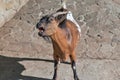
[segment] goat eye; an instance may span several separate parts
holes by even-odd
[[[50,20],[48,21],[53,21],[55,19],[52,17],[48,19]]]

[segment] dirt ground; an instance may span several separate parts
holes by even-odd
[[[82,31],[82,35],[81,39],[78,43],[77,50],[76,48],[77,62],[77,70],[80,80],[120,80],[120,1],[118,0],[68,0],[67,5],[68,9],[72,11],[74,15],[75,18],[81,27]],[[53,12],[58,9],[59,9],[60,5],[60,1],[58,0],[30,0],[15,16],[15,17],[8,22],[2,27],[0,29],[0,80],[51,80],[53,75],[53,71],[52,44],[49,43],[45,41],[37,35],[37,31],[35,28],[35,26],[38,21],[41,17],[45,15]],[[67,63],[63,63],[59,65],[58,78],[60,80],[73,80],[73,77],[72,70],[68,59]],[[85,22],[80,22],[83,18]]]

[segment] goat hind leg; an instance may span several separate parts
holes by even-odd
[[[56,59],[54,62],[54,71],[53,80],[57,80],[57,75],[58,65],[58,61]]]

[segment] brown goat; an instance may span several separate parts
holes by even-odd
[[[73,69],[74,79],[75,80],[79,80],[78,75],[77,77],[76,66],[76,58],[75,49],[78,41],[80,37],[80,31],[81,31],[79,26],[75,20],[74,19],[71,12],[69,11],[64,7],[62,7],[62,8],[58,10],[54,13],[49,15],[47,15],[41,18],[39,22],[38,22],[36,26],[39,31],[39,35],[44,38],[46,37],[50,37],[52,41],[54,51],[53,55],[54,61],[54,73],[53,80],[57,80],[57,70],[58,62],[61,61],[65,61],[70,57],[72,69]]]

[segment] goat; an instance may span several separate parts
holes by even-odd
[[[58,63],[61,61],[65,61],[70,57],[71,62],[71,66],[73,70],[74,78],[74,80],[79,80],[76,70],[76,58],[75,49],[78,41],[80,37],[81,31],[81,29],[77,22],[75,21],[72,15],[72,12],[67,10],[65,3],[64,4],[59,10],[56,11],[56,12],[49,15],[47,15],[41,18],[39,22],[37,23],[36,28],[39,29],[39,33],[38,31],[39,36],[43,37],[43,38],[47,37],[51,38],[53,46],[53,50],[54,50],[53,54],[54,62],[54,71],[53,80],[57,80],[57,75]]]

